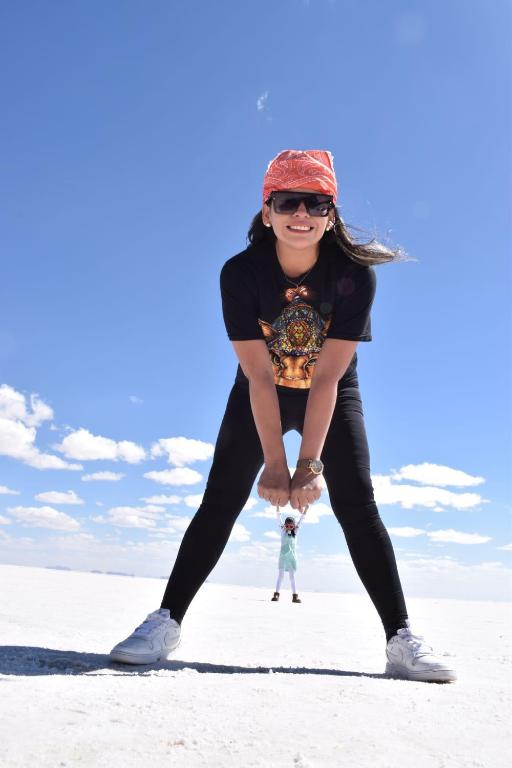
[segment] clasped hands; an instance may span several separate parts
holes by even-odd
[[[266,464],[257,484],[257,492],[260,497],[268,501],[274,506],[285,506],[289,500],[291,508],[298,509],[302,515],[309,505],[320,497],[322,488],[320,476],[305,468],[296,470],[291,478],[288,466],[280,464]]]

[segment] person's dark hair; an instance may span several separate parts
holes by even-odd
[[[296,524],[295,519],[292,517],[287,517],[284,522],[284,525],[286,525],[286,523],[293,523],[295,526]],[[295,538],[296,534],[295,528],[291,531],[291,535]]]
[[[341,216],[337,206],[334,206],[335,220],[334,226],[331,230],[324,233],[321,242],[336,244],[345,255],[354,261],[365,266],[374,265],[394,261],[410,261],[404,250],[400,246],[394,249],[386,246],[374,238],[366,243],[356,242],[347,229],[362,231],[358,228],[350,225],[346,225]],[[264,226],[261,210],[254,216],[247,237],[248,245],[256,245],[275,242],[276,237],[272,228]]]

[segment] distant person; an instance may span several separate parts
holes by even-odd
[[[374,240],[364,244],[353,241],[336,206],[337,186],[331,152],[285,150],[270,162],[263,181],[262,207],[252,221],[246,249],[225,261],[220,273],[223,319],[239,362],[218,435],[203,499],[184,536],[159,609],[150,613],[134,632],[111,651],[110,659],[137,665],[164,659],[179,644],[181,624],[189,604],[218,561],[259,472],[264,467],[257,484],[258,495],[272,504],[301,510],[320,497],[324,475],[333,513],[342,527],[354,566],[380,617],[386,636],[387,672],[393,676],[430,681],[456,680],[454,669],[436,656],[421,636],[412,634],[391,540],[379,514],[370,475],[370,461],[357,370],[357,345],[372,340],[370,314],[376,287],[375,265],[398,260],[404,255]],[[290,478],[282,435],[295,429],[302,437],[295,473]],[[240,196],[240,190],[222,190],[219,216],[230,216],[230,197]]]
[[[297,559],[295,547],[296,537],[305,512],[301,513],[301,517],[296,523],[295,518],[290,516],[286,517],[284,523],[282,521],[279,506],[276,506],[276,513],[281,535],[281,544],[278,565],[278,575],[276,589],[270,601],[278,601],[280,596],[280,589],[284,576],[285,571],[288,572],[292,591],[292,603],[302,603],[298,595],[296,586],[295,575],[297,568]]]

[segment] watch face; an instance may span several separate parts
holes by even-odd
[[[323,469],[323,464],[321,460],[312,460],[310,464],[311,468],[313,471],[318,473],[322,471]]]

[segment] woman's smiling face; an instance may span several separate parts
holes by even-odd
[[[328,225],[332,226],[334,222],[334,210],[330,210],[328,216],[310,216],[304,203],[302,201],[297,210],[292,214],[279,214],[275,212],[273,205],[264,204],[262,208],[262,217],[265,225],[271,225],[277,238],[289,247],[299,249],[309,248],[320,241],[325,232]],[[290,192],[317,192],[313,189],[303,188],[290,190]]]

